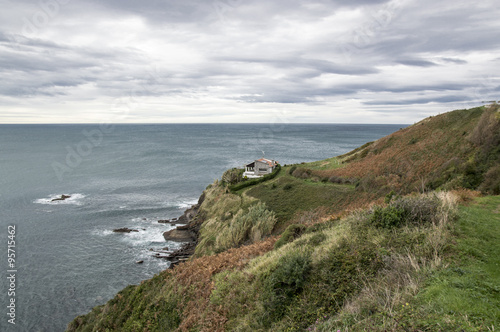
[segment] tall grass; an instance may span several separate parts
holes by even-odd
[[[194,254],[198,256],[221,252],[230,248],[238,247],[243,244],[256,242],[270,235],[276,223],[276,218],[274,212],[268,210],[264,203],[259,202],[251,206],[247,209],[242,207],[233,215],[229,214],[224,214],[221,216],[214,216],[203,223],[199,236],[199,241]]]

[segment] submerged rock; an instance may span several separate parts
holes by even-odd
[[[70,195],[66,195],[62,194],[60,197],[52,199],[51,201],[61,201],[65,200],[69,198],[71,198],[71,196]]]
[[[120,228],[118,229],[114,229],[113,232],[122,233],[138,232],[138,230],[134,229],[124,228]]]

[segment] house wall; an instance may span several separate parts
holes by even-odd
[[[267,163],[258,161],[255,161],[255,174],[261,175],[262,174],[268,174],[272,172],[272,167],[270,167]]]

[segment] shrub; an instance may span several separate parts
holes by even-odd
[[[370,222],[377,227],[388,228],[399,227],[406,223],[416,225],[421,225],[430,223],[436,220],[440,204],[439,200],[435,195],[429,196],[406,197],[402,197],[392,200],[388,206],[384,208],[380,207],[375,207],[372,212],[370,218]]]
[[[326,235],[323,233],[319,233],[315,234],[309,238],[308,243],[309,244],[313,246],[316,246],[323,242],[325,239],[326,241]]]
[[[500,195],[500,165],[496,165],[496,166],[490,168],[485,174],[483,183],[480,185],[479,190],[485,193],[491,194],[494,195]]]
[[[264,318],[264,324],[269,326],[271,322],[277,321],[285,315],[287,308],[296,296],[301,293],[311,267],[311,260],[309,254],[299,253],[293,253],[280,259],[275,270],[271,272],[269,276],[264,281],[262,298],[266,315]]]
[[[276,218],[274,212],[267,210],[266,205],[260,202],[252,206],[246,211],[241,210],[234,216],[230,222],[219,229],[216,236],[216,252],[240,245],[247,241],[255,242],[266,236],[270,235],[276,222]]]
[[[229,186],[230,190],[234,192],[245,188],[254,185],[270,180],[276,177],[281,169],[281,166],[278,164],[272,173],[262,176],[262,177],[249,180],[240,183],[234,184]]]
[[[297,168],[297,166],[295,165],[291,167],[288,172],[289,175],[292,175],[293,173]]]
[[[242,181],[243,181],[243,174],[244,170],[242,169],[233,168],[228,170],[227,169],[224,173],[223,172],[222,179],[223,184],[233,185]]]
[[[333,183],[335,183],[339,184],[343,183],[343,179],[341,177],[335,176],[331,176],[328,180]]]
[[[292,176],[303,179],[307,179],[311,177],[312,173],[313,173],[312,170],[305,168],[298,168],[293,171]]]
[[[331,248],[322,259],[313,265],[309,273],[306,286],[289,308],[287,312],[288,326],[293,326],[294,330],[304,330],[320,318],[333,315],[340,310],[347,299],[362,288],[363,283],[372,278],[383,266],[382,260],[378,253],[377,246],[363,239],[355,237],[341,240],[338,247]]]
[[[441,204],[439,199],[436,195],[432,194],[433,195],[423,195],[412,197],[401,197],[392,201],[390,205],[396,208],[404,211],[404,217],[406,222],[417,225],[418,224],[424,224],[433,222],[436,219],[440,205]]]
[[[387,208],[377,207],[374,209],[370,219],[370,221],[373,225],[377,227],[388,228],[397,227],[401,225],[404,221],[404,210],[396,208],[392,206],[385,207]]]
[[[274,248],[276,249],[290,242],[291,242],[302,235],[306,228],[304,225],[294,224],[288,226],[282,234],[279,240],[275,243]]]
[[[285,190],[289,190],[293,188],[293,185],[289,183],[288,183],[284,185],[283,189]]]
[[[390,203],[390,202],[395,195],[396,197],[396,192],[395,194],[394,190],[393,190],[385,196],[385,202],[386,204]]]

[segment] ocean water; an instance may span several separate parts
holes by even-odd
[[[260,124],[195,124],[123,125],[105,126],[90,125],[0,125],[0,238],[2,278],[0,331],[63,331],[72,319],[107,301],[126,285],[139,283],[168,267],[169,262],[152,257],[151,248],[177,248],[180,244],[165,242],[161,234],[174,226],[157,223],[159,219],[178,217],[187,208],[196,202],[203,189],[229,168],[241,166],[263,156],[286,164],[319,160],[345,153],[363,144],[396,131],[405,125],[303,124],[272,125]],[[9,226],[15,226],[15,261],[13,267],[8,267],[7,246]],[[8,322],[9,302],[15,298],[15,326]],[[140,230],[129,234],[113,233],[112,229],[126,227]],[[8,293],[12,285],[8,278],[14,268],[15,278],[15,295]],[[64,201],[51,201],[62,194],[72,195]]]

